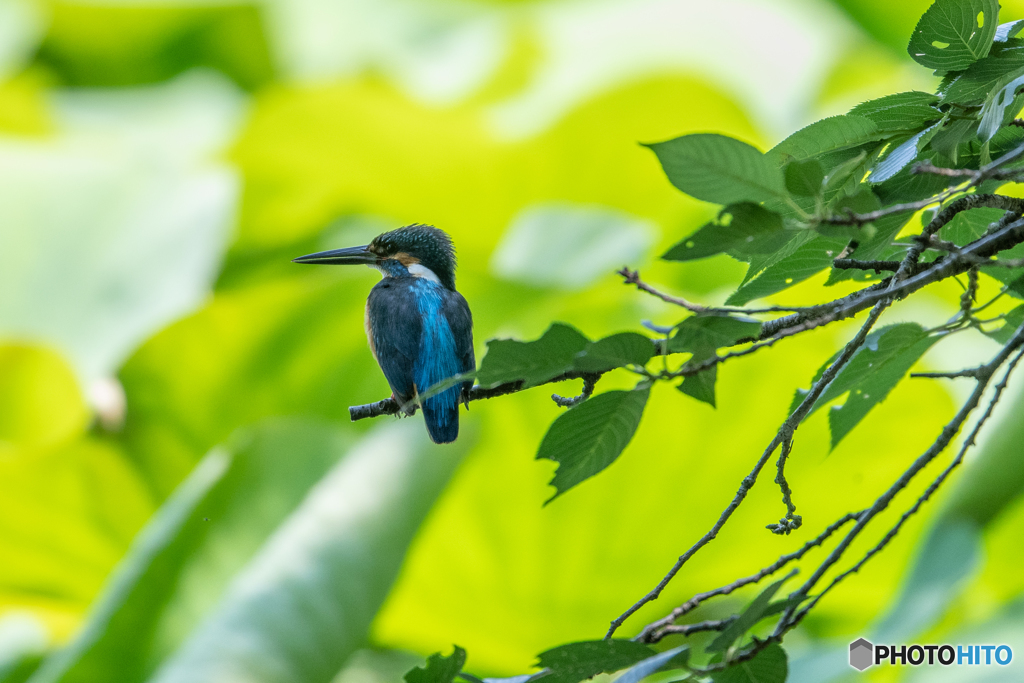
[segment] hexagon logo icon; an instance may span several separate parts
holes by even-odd
[[[850,644],[849,655],[849,661],[850,665],[859,671],[863,671],[873,665],[873,644],[862,637]]]

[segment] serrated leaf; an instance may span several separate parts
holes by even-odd
[[[819,235],[808,241],[790,255],[766,268],[758,275],[740,286],[725,302],[729,305],[743,305],[755,299],[762,298],[786,289],[807,279],[827,268],[846,245],[847,239]]]
[[[822,194],[825,171],[820,161],[815,158],[802,161],[795,161],[787,164],[784,171],[787,190],[793,195],[801,197],[814,197]]]
[[[667,176],[675,187],[700,200],[726,205],[741,202],[759,202],[786,196],[782,174],[762,153],[752,146],[730,137],[714,134],[692,134],[664,142],[647,145],[655,152]]]
[[[747,202],[727,206],[719,214],[716,220],[706,224],[673,247],[661,257],[666,260],[685,261],[703,258],[730,250],[763,253],[770,253],[782,246],[792,235],[785,233],[782,218],[777,214],[767,210],[756,204]]]
[[[541,443],[536,459],[552,459],[560,465],[550,483],[557,492],[546,502],[548,503],[575,486],[598,473],[614,462],[631,440],[638,426],[650,392],[649,384],[641,384],[634,390],[606,392],[593,397],[566,411],[553,422]]]
[[[851,109],[849,114],[869,118],[883,131],[910,131],[918,129],[941,117],[942,113],[931,105],[938,103],[938,96],[916,90],[889,95],[862,103]]]
[[[926,135],[938,133],[938,123],[926,129],[919,132],[908,139],[891,151],[874,169],[868,179],[869,183],[880,183],[894,176],[917,157],[920,148],[919,144]]]
[[[773,643],[765,648],[749,661],[741,662],[726,669],[712,674],[712,683],[785,683],[788,675],[788,662],[786,653],[780,645]]]
[[[936,0],[920,19],[908,43],[908,52],[915,61],[929,68],[946,71],[965,70],[972,63],[988,55],[996,32],[999,7],[997,0]]]
[[[1024,28],[1024,20],[1017,20],[998,25],[994,37],[994,42],[1005,42],[1014,37]]]
[[[697,355],[702,355],[720,348],[732,346],[743,340],[756,339],[760,332],[761,322],[752,319],[733,316],[711,315],[695,315],[685,319],[675,327],[675,331],[668,344],[670,352],[688,352]]]
[[[656,651],[644,644],[624,639],[610,639],[571,643],[548,650],[538,655],[538,667],[547,668],[551,671],[541,678],[547,683],[578,683],[599,674],[616,672],[656,655]]]
[[[938,234],[940,238],[954,243],[959,246],[963,246],[983,236],[987,231],[990,224],[997,221],[1005,214],[1004,210],[987,208],[978,208],[958,213],[951,221],[941,228]]]
[[[1024,268],[981,267],[981,271],[1001,282],[1007,287],[1007,293],[1019,299],[1024,298]],[[1020,244],[999,254],[999,259],[1019,259],[1024,258],[1024,244]]]
[[[992,50],[992,54],[974,63],[963,72],[954,76],[948,84],[941,88],[942,96],[941,103],[974,104],[984,101],[997,82],[1011,72],[1024,66],[1024,49],[1017,47]]]
[[[883,401],[909,370],[931,346],[939,340],[940,336],[929,334],[917,323],[900,323],[884,327],[869,334],[864,343],[818,398],[808,415],[846,394],[847,398],[843,405],[830,409],[829,418],[832,449],[878,404]],[[807,390],[798,390],[790,407],[791,414],[807,394]],[[817,381],[839,354],[836,354],[818,370],[813,381]]]
[[[453,645],[453,653],[446,657],[440,653],[436,653],[429,656],[424,667],[416,667],[405,674],[403,678],[406,683],[452,683],[465,664],[466,656],[466,651],[457,645]]]
[[[508,339],[489,340],[487,344],[487,352],[481,364],[477,379],[482,386],[493,386],[508,382],[522,380],[525,386],[533,386],[558,376],[570,370],[577,355],[587,347],[589,340],[575,328],[562,323],[553,323],[540,339],[532,342],[524,342]]]
[[[638,683],[653,674],[667,667],[676,668],[685,667],[689,659],[689,645],[683,645],[657,654],[636,664],[616,678],[616,683]]]
[[[864,260],[888,260],[882,256],[889,254],[892,249],[891,243],[914,214],[910,211],[889,215],[874,221],[875,233],[869,240],[860,243],[850,257]],[[826,286],[851,279],[857,279],[866,272],[853,269],[833,269],[830,273]]]
[[[644,366],[654,354],[655,347],[651,339],[640,334],[632,332],[613,334],[598,341],[588,343],[585,349],[578,354],[573,362],[573,369],[586,372],[602,372],[615,368],[631,365]]]
[[[706,648],[706,652],[725,652],[752,627],[765,616],[774,596],[789,577],[774,582],[768,586],[757,595],[738,617],[729,624]]]
[[[832,152],[839,151],[882,139],[885,135],[872,120],[867,117],[847,114],[825,118],[809,125],[789,136],[766,154],[778,164],[785,163],[788,159],[801,160]]]
[[[978,128],[978,138],[983,141],[987,141],[994,137],[996,133],[1004,124],[1006,117],[1011,117],[1018,112],[1011,106],[1018,96],[1018,90],[1024,86],[1024,69],[1020,69],[996,83],[985,102],[981,112],[981,122]]]

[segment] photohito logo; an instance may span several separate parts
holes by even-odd
[[[849,645],[849,664],[860,672],[872,666],[887,663],[891,665],[940,665],[944,666],[957,665],[1008,665],[1012,660],[1013,655],[1011,647],[1007,645],[922,645],[918,644],[906,645],[875,645],[861,637]]]

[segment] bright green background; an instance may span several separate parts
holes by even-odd
[[[728,365],[719,373],[718,410],[657,386],[633,443],[610,469],[544,508],[554,464],[532,460],[542,435],[559,412],[545,387],[471,406],[457,448],[426,445],[419,420],[348,423],[346,408],[389,393],[363,339],[363,301],[376,276],[368,271],[294,266],[288,259],[317,249],[361,243],[385,229],[412,222],[433,223],[453,234],[460,260],[458,283],[474,311],[477,355],[493,336],[537,337],[553,319],[571,323],[591,337],[679,319],[678,312],[622,286],[612,272],[626,263],[693,299],[722,302],[744,270],[726,257],[680,266],[660,264],[656,256],[711,215],[712,208],[674,191],[644,143],[692,132],[721,132],[766,148],[808,121],[892,91],[934,88],[934,78],[907,58],[902,47],[927,2],[473,2],[279,0],[262,3],[113,3],[1,1],[0,9],[0,681],[22,681],[44,653],[70,642],[32,681],[179,680],[295,680],[343,682],[394,680],[420,656],[458,644],[469,650],[468,669],[484,675],[522,674],[548,646],[602,636],[609,621],[655,584],[674,559],[711,525],[781,421],[792,396],[851,333],[841,324]],[[946,492],[880,556],[826,599],[788,643],[795,681],[846,674],[844,644],[878,630],[916,553],[925,553],[907,608],[908,634],[940,642],[986,627],[1024,652],[1016,601],[1024,589],[1020,461],[1011,409],[956,493]],[[905,382],[831,454],[824,410],[801,429],[789,473],[805,528],[781,539],[763,529],[784,511],[766,476],[723,534],[678,576],[662,599],[627,622],[628,635],[690,595],[752,572],[798,546],[837,516],[865,506],[930,442],[953,412],[957,389],[921,380]],[[959,294],[949,288],[894,313],[893,320],[942,320]],[[990,354],[995,347],[973,338],[926,356],[924,364],[943,367]],[[845,292],[819,277],[777,297],[798,304]],[[695,616],[720,617],[747,599],[742,594]],[[1024,17],[1024,2],[1003,2],[1002,20]],[[611,375],[600,388],[627,386],[630,377]]]

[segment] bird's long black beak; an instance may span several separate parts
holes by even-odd
[[[377,262],[378,257],[365,246],[358,246],[324,251],[306,255],[293,259],[294,263],[337,265],[350,265],[367,264],[371,265]]]

